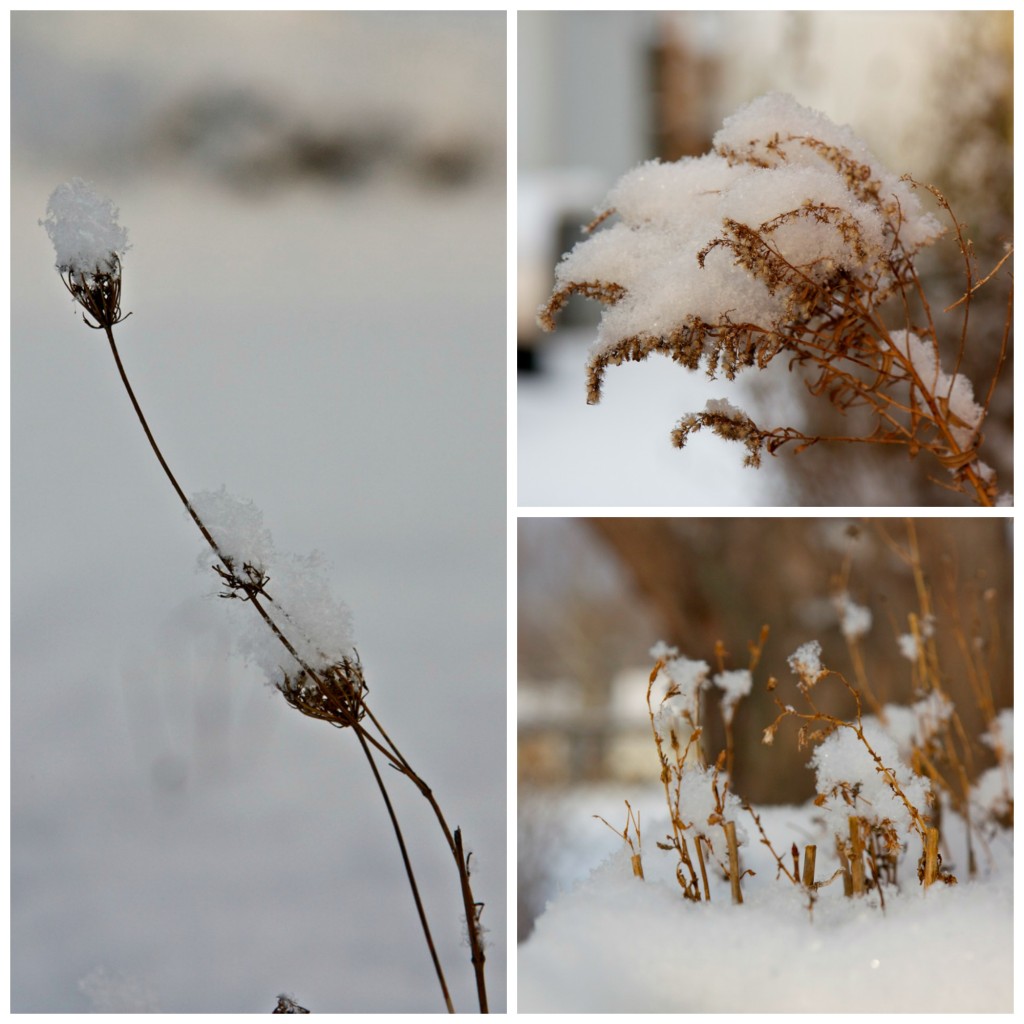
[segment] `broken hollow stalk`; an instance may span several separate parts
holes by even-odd
[[[430,788],[412,769],[366,706],[362,703],[357,712],[344,711],[342,724],[351,726],[356,734],[388,813],[423,933],[448,1013],[455,1010],[429,925],[400,825],[371,749],[375,748],[386,757],[393,767],[412,781],[431,805],[457,865],[477,990],[480,1012],[488,1012],[484,967],[485,960],[479,925],[479,908],[474,899],[469,879],[468,859],[464,853],[459,829],[453,835]],[[152,450],[171,485],[203,537],[231,577],[232,561],[222,550],[183,491],[157,444],[125,371],[111,328],[123,319],[120,312],[120,264],[115,253],[110,255],[110,273],[96,273],[93,277],[68,269],[62,279],[75,300],[97,321],[94,325],[85,319],[87,326],[104,330],[122,382]],[[273,603],[263,586],[243,586],[245,596],[277,639],[306,674],[325,694],[327,690],[319,674],[302,658],[260,601],[260,596]],[[378,730],[384,742],[369,733],[358,719],[366,713]]]
[[[849,816],[849,827],[851,843],[850,866],[852,890],[852,895],[856,896],[863,895],[865,890],[864,844],[862,836],[860,819],[855,816]]]

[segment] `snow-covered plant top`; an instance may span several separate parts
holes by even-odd
[[[816,787],[827,826],[834,836],[848,832],[848,817],[855,816],[902,839],[913,831],[915,824],[904,800],[897,796],[892,787],[893,779],[909,803],[920,810],[927,807],[928,788],[925,780],[914,774],[901,758],[896,744],[880,724],[866,720],[863,724],[864,736],[891,776],[887,776],[860,737],[853,730],[841,729],[825,739],[814,750],[810,763],[816,774]]]
[[[887,291],[893,284],[890,254],[895,246],[908,255],[933,242],[944,230],[932,214],[926,213],[909,185],[884,169],[850,128],[838,126],[784,94],[773,93],[755,100],[727,119],[714,138],[712,153],[671,163],[651,161],[626,174],[610,192],[604,209],[618,213],[619,222],[579,243],[556,268],[555,298],[545,314],[547,321],[561,304],[557,297],[579,291],[607,301],[592,354],[592,400],[596,399],[604,364],[636,339],[680,336],[682,361],[694,366],[704,357],[712,373],[722,358],[729,378],[756,352],[760,360],[773,356],[771,338],[758,336],[817,313],[807,280],[820,285],[843,274],[870,280],[873,292]],[[763,224],[778,258],[768,261],[751,234]],[[733,350],[714,329],[744,335],[742,348]],[[744,325],[761,325],[756,334]]]
[[[726,722],[731,722],[734,716],[736,706],[741,699],[751,693],[753,682],[752,673],[747,669],[739,669],[720,672],[713,677],[713,684],[723,692],[721,703],[723,717]]]
[[[799,677],[801,688],[810,688],[827,673],[821,661],[822,651],[820,640],[811,640],[801,645],[787,660],[793,673]]]
[[[45,220],[39,222],[46,228],[55,249],[57,270],[90,275],[98,273],[115,273],[120,258],[128,250],[127,231],[118,224],[119,211],[110,200],[99,196],[89,184],[76,177],[56,188],[49,199]]]
[[[108,330],[126,317],[121,315],[121,258],[128,249],[127,231],[117,223],[118,210],[109,199],[101,197],[79,177],[55,188],[49,200],[45,219],[39,222],[48,232],[56,253],[56,266],[69,293],[93,320],[82,317],[89,327]]]
[[[700,692],[710,683],[710,668],[706,662],[680,656],[678,650],[663,643],[652,649],[652,654],[662,660],[661,667],[653,685],[658,688],[652,693],[656,700],[657,708],[654,719],[655,726],[664,740],[671,742],[670,734],[674,730],[678,739],[684,741],[698,720]],[[683,730],[684,722],[688,728]]]
[[[606,368],[661,352],[686,367],[733,379],[743,367],[764,367],[783,351],[808,373],[807,386],[842,411],[865,404],[877,415],[878,430],[859,438],[810,436],[790,426],[762,427],[728,401],[716,400],[679,420],[671,439],[681,449],[690,435],[704,428],[746,445],[748,466],[792,442],[798,451],[821,440],[863,440],[929,450],[956,476],[957,486],[987,506],[999,499],[993,471],[975,457],[984,413],[966,376],[942,370],[935,323],[915,267],[915,257],[944,233],[944,226],[921,205],[915,182],[886,170],[854,131],[778,92],[753,100],[724,122],[707,154],[670,163],[651,160],[628,172],[612,189],[586,236],[556,267],[553,295],[539,313],[540,326],[553,331],[557,314],[574,293],[598,300],[605,306],[587,366],[587,402],[599,402]],[[967,277],[960,345],[967,342],[966,311],[976,286],[969,247],[944,197],[928,187],[956,229]],[[897,293],[909,302],[902,303],[890,328],[880,311],[884,300]]]

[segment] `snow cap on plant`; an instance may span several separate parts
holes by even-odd
[[[615,212],[619,222],[591,233],[558,264],[553,297],[540,313],[541,326],[553,330],[555,316],[572,294],[580,293],[606,304],[590,359],[589,402],[598,401],[604,367],[658,350],[694,370],[704,360],[711,376],[721,367],[730,379],[745,365],[765,365],[781,348],[777,337],[790,324],[828,313],[820,289],[830,281],[856,279],[877,296],[894,286],[890,257],[896,252],[911,255],[944,233],[938,221],[924,210],[910,185],[881,166],[863,141],[851,130],[777,92],[750,102],[725,121],[708,154],[667,164],[652,160],[627,173],[611,191],[596,226]]]
[[[834,602],[839,618],[840,629],[846,641],[854,641],[860,639],[870,631],[872,623],[872,615],[870,609],[853,601],[848,593],[842,592],[835,597]]]
[[[714,685],[724,692],[721,701],[722,714],[726,722],[731,723],[735,713],[736,706],[742,697],[749,695],[752,689],[753,679],[751,672],[747,669],[728,670],[717,674],[713,678]]]
[[[47,231],[56,252],[56,266],[73,298],[96,320],[95,324],[84,321],[90,326],[97,328],[112,326],[124,318],[120,315],[121,258],[128,249],[127,231],[117,223],[118,211],[111,201],[98,195],[91,186],[78,177],[55,188],[49,200],[45,219],[39,222]]]
[[[653,693],[657,700],[657,710],[654,717],[654,724],[660,735],[670,743],[674,734],[677,741],[681,740],[698,724],[700,709],[700,691],[708,686],[710,681],[710,669],[707,663],[680,656],[677,649],[659,641],[651,650],[651,655],[663,663],[654,681],[660,685],[660,690]]]
[[[208,548],[200,555],[202,565],[208,565],[212,556],[226,564],[215,567],[224,588],[220,596],[245,600],[257,598],[281,632],[287,635],[298,662],[281,646],[278,636],[255,617],[247,618],[247,629],[238,643],[243,655],[263,670],[269,680],[292,706],[308,715],[343,725],[363,716],[362,701],[366,686],[353,638],[351,610],[337,599],[324,573],[322,559],[316,554],[304,557],[279,553],[269,531],[263,526],[263,514],[252,501],[235,498],[223,487],[216,491],[198,492],[190,501],[206,525],[219,550],[211,553]]]
[[[900,758],[896,743],[877,722],[865,720],[863,724],[864,735],[890,775],[884,771],[852,729],[839,729],[817,746],[809,763],[816,773],[817,805],[823,808],[826,824],[834,835],[846,835],[849,816],[857,816],[886,831],[905,837],[914,827],[913,815],[907,805],[894,791],[892,783],[896,784],[918,814],[928,806],[928,784]]]
[[[798,686],[803,690],[809,689],[828,672],[821,662],[821,645],[819,641],[813,640],[802,645],[789,657],[788,662],[793,673],[799,677]]]

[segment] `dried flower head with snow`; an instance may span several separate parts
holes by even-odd
[[[850,128],[837,125],[786,95],[773,93],[752,101],[723,123],[708,154],[668,163],[649,161],[626,174],[613,188],[599,217],[587,229],[588,235],[557,265],[553,295],[538,315],[542,327],[553,331],[557,314],[574,293],[599,300],[605,307],[588,363],[588,402],[599,402],[606,367],[663,353],[690,370],[703,366],[712,378],[721,371],[731,381],[743,367],[764,367],[783,351],[808,372],[808,387],[841,410],[867,405],[877,415],[877,431],[864,440],[930,450],[963,482],[974,485],[980,504],[993,504],[998,493],[975,456],[983,413],[966,378],[941,371],[934,325],[925,300],[925,322],[892,332],[877,311],[890,295],[924,294],[913,264],[917,254],[945,232],[936,217],[923,209],[913,181],[888,172]],[[748,466],[793,441],[800,450],[820,440],[790,427],[763,428],[725,401],[684,417],[672,433],[673,444],[682,448],[691,434],[704,428],[746,445]],[[960,238],[960,229],[943,197],[929,188],[952,219]]]
[[[793,673],[799,677],[799,687],[805,690],[811,688],[827,671],[821,661],[822,648],[819,641],[814,640],[801,645],[788,659],[788,663]]]
[[[125,318],[120,315],[121,258],[128,249],[127,231],[118,224],[118,211],[111,201],[98,195],[91,186],[78,177],[55,188],[48,202],[45,220],[39,221],[49,235],[56,253],[56,266],[72,296],[97,323],[88,325],[97,328],[112,326]]]

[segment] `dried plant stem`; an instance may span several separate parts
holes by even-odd
[[[845,845],[842,841],[841,837],[837,835],[836,840],[837,855],[840,861],[844,887],[844,895],[851,898],[853,894],[853,885],[850,861],[845,849]]]
[[[732,900],[734,904],[743,904],[743,898],[740,883],[739,861],[735,827],[735,822],[729,821],[724,824],[727,847]]]
[[[353,728],[385,805],[396,839],[423,933],[448,1013],[455,1010],[432,935],[402,831],[388,792],[373,756],[371,746],[380,751],[399,772],[409,778],[427,800],[433,810],[457,865],[475,976],[480,1012],[488,1012],[484,967],[485,960],[478,922],[479,908],[474,899],[469,879],[468,860],[463,851],[461,833],[457,828],[454,836],[429,786],[417,775],[365,704],[359,706],[377,728],[384,742],[370,734],[350,709],[342,709],[346,724]],[[110,324],[101,321],[121,380],[150,446],[172,487],[207,543],[228,572],[232,572],[232,561],[224,553],[188,499],[162,454],[134,392],[120,357]],[[278,640],[312,680],[325,689],[319,674],[302,658],[260,601],[258,593],[252,588],[245,595]],[[273,604],[272,598],[261,589],[260,593]]]
[[[699,834],[695,839],[695,843],[700,870],[705,900],[709,902],[711,898],[710,893],[706,869],[705,861],[702,850],[702,838]]]
[[[634,812],[628,800],[626,800],[627,816],[626,824],[621,832],[613,827],[606,819],[599,815],[593,815],[603,823],[625,842],[631,852],[631,865],[634,877],[644,880],[644,875],[642,863],[642,843],[640,827],[640,817],[639,812]],[[636,835],[636,844],[634,844],[630,834],[631,826]]]
[[[810,888],[814,886],[814,881],[816,861],[816,845],[807,845],[805,849],[803,870],[802,877],[802,883],[806,888]]]
[[[938,829],[930,828],[926,831],[925,842],[925,860],[923,884],[926,888],[932,885],[939,877],[938,860],[938,852],[939,834]]]
[[[850,816],[849,821],[849,827],[851,844],[850,861],[850,867],[852,887],[852,894],[856,896],[865,894],[865,886],[864,844],[861,827],[861,820],[855,816]]]

